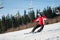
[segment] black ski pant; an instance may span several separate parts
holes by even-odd
[[[44,26],[45,25],[39,25],[39,24],[33,28],[32,32],[34,32],[37,28],[42,27],[36,32],[41,32],[43,30]]]

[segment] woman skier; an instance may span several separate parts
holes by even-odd
[[[43,16],[40,14],[38,14],[38,17],[34,20],[31,22],[38,22],[38,25],[34,27],[32,31],[30,32],[34,32],[38,27],[42,27],[36,32],[39,32],[43,30],[44,26],[44,21],[47,20],[46,16],[45,15]]]

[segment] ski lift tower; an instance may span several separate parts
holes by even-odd
[[[33,14],[33,9],[32,0],[30,0],[30,2],[28,10],[28,15],[31,21],[32,21],[32,17],[34,16],[30,16]]]
[[[32,0],[30,0],[30,4],[28,5],[31,6],[27,9],[30,11],[34,10],[33,9]]]

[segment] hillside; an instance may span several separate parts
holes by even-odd
[[[24,35],[24,33],[27,33],[31,31],[33,29],[31,28],[30,28],[18,31],[6,33],[4,34],[0,34],[0,40],[60,40],[60,22],[58,23],[57,23],[46,25],[45,26],[42,32],[41,32],[34,34],[33,33]]]

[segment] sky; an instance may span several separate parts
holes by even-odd
[[[24,10],[26,10],[28,14],[28,10],[30,9],[27,9],[31,7],[30,2],[31,4],[31,0],[0,0],[0,3],[4,3],[1,5],[5,8],[1,9],[0,10],[0,19],[2,16],[3,15],[7,16],[5,15],[9,14],[12,15],[10,14],[15,15],[17,12],[18,10],[21,16],[22,15],[24,14]],[[41,12],[45,7],[46,9],[48,5],[49,6],[53,8],[59,6],[60,6],[60,0],[32,0],[32,6],[34,11],[36,12],[37,9],[40,9]]]

